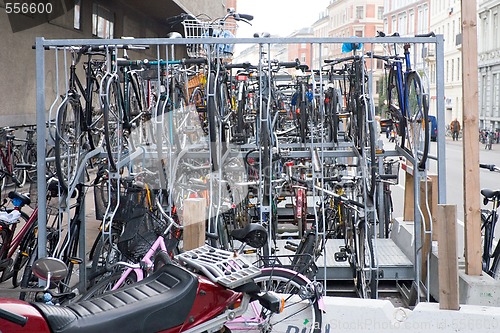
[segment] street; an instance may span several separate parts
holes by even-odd
[[[447,137],[446,140],[446,175],[446,204],[457,204],[457,217],[462,224],[464,220],[463,175],[463,149],[462,140],[455,141]],[[492,150],[485,150],[484,145],[479,143],[479,162],[485,164],[493,164],[500,165],[500,145],[494,144]],[[398,217],[403,215],[404,179],[404,174],[400,171],[400,180],[398,185],[393,188],[394,211],[394,216]],[[492,172],[485,169],[480,169],[480,188],[500,189],[500,173]],[[437,162],[431,159],[428,174],[437,174]],[[437,142],[431,142],[431,150],[430,155],[437,156]],[[478,196],[481,196],[481,208],[491,208],[491,204],[486,207],[482,204],[482,197],[478,191]],[[497,229],[496,234],[500,231]]]

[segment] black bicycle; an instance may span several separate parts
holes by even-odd
[[[495,246],[493,244],[495,228],[498,221],[498,210],[500,203],[500,189],[494,190],[485,188],[481,190],[481,194],[483,197],[483,204],[486,205],[491,202],[493,206],[489,209],[481,209],[481,228],[483,236],[482,270],[497,280],[500,280],[500,241]],[[480,167],[491,171],[500,172],[500,168],[497,167],[491,164],[480,164]]]
[[[96,61],[91,58],[95,55],[102,55],[102,53],[93,51],[90,47],[79,47],[77,48],[70,48],[71,56],[70,74],[68,84],[68,89],[57,109],[54,152],[56,173],[62,188],[65,192],[75,180],[80,165],[88,152],[101,144],[104,128],[104,120],[101,101],[99,94],[103,60]],[[77,75],[77,65],[83,55],[87,55],[87,61],[84,65],[85,73],[85,88]],[[82,105],[82,97],[84,102]]]

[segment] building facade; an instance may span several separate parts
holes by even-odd
[[[500,9],[500,0],[478,0],[478,68],[479,76],[478,80],[479,84],[479,128],[493,131],[500,130],[500,28],[499,23]]]
[[[461,4],[459,0],[438,0],[432,2],[430,9],[431,15],[430,26],[430,30],[444,36],[444,90],[445,110],[437,110],[433,102],[436,98],[435,87],[435,74],[436,68],[434,54],[431,53],[428,58],[430,66],[431,94],[431,104],[430,113],[434,115],[445,117],[445,124],[450,124],[452,120],[457,119],[462,120],[463,113],[462,104],[462,56],[461,49],[462,45],[461,24]]]
[[[132,0],[118,0],[96,1],[79,0],[73,8],[63,8],[63,15],[49,20],[33,27],[20,30],[10,21],[11,17],[6,14],[6,1],[0,0],[0,58],[3,64],[0,79],[0,123],[4,126],[12,126],[24,124],[34,124],[36,111],[35,62],[35,53],[32,49],[36,37],[43,37],[47,39],[78,39],[136,37],[150,38],[165,37],[172,28],[166,25],[165,19],[172,16],[185,12],[196,14],[204,13],[215,18],[223,16],[227,9],[225,0],[214,2],[210,0],[193,1],[185,0],[170,0],[166,1],[144,0],[139,3]],[[47,96],[47,111],[53,101],[54,92],[48,87]],[[54,69],[46,69],[46,79],[54,81]],[[26,16],[22,18],[28,26],[35,18]],[[47,52],[46,63],[48,67],[54,61]],[[60,0],[63,6],[67,1]],[[50,2],[56,4],[58,0]],[[176,30],[182,31],[178,26]]]

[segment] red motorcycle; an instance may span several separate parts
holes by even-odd
[[[67,305],[53,305],[48,302],[29,303],[12,299],[0,299],[0,328],[3,333],[12,332],[81,332],[158,332],[171,333],[230,332],[225,323],[246,313],[250,302],[258,301],[268,314],[280,313],[283,301],[272,293],[262,293],[253,278],[261,273],[259,269],[233,253],[205,246],[183,253],[177,260],[185,266],[170,263],[162,266],[150,276],[141,281],[87,300]],[[66,265],[57,258],[43,258],[36,261],[32,268],[34,274],[47,282],[47,286],[64,279],[68,271]],[[47,288],[39,291],[43,294],[49,292]],[[203,272],[202,276],[191,271]]]

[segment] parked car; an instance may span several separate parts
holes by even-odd
[[[436,141],[437,139],[437,131],[438,133],[437,121],[436,117],[432,115],[429,115],[428,118],[429,118],[430,128],[430,137],[431,141]]]

